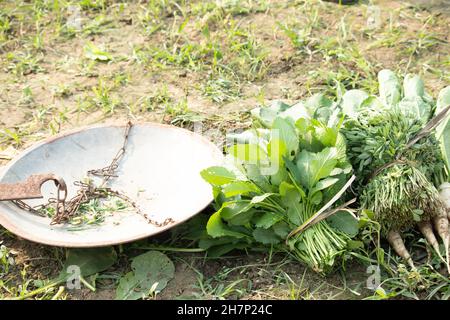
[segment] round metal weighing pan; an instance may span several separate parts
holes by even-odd
[[[63,247],[95,247],[119,244],[138,240],[157,234],[173,227],[187,220],[204,209],[213,199],[211,187],[201,178],[200,171],[210,166],[222,164],[223,156],[219,148],[203,136],[187,130],[172,126],[153,123],[135,123],[130,131],[125,154],[119,164],[118,177],[110,179],[109,187],[124,193],[134,201],[151,219],[162,222],[167,218],[172,218],[175,222],[163,227],[158,227],[148,223],[142,216],[130,209],[113,213],[98,225],[87,226],[81,230],[75,230],[70,224],[50,225],[50,218],[42,217],[23,210],[8,201],[0,202],[0,224],[11,232],[27,240],[44,244]],[[123,144],[125,125],[105,124],[86,127],[60,134],[38,143],[25,150],[11,161],[0,173],[0,183],[10,183],[23,181],[32,174],[45,173],[53,173],[63,178],[68,186],[68,198],[74,196],[77,188],[72,183],[85,177],[88,170],[102,168],[109,164]],[[44,199],[26,200],[29,205],[45,203],[49,197],[55,197],[56,189],[52,182],[46,182],[41,189]]]

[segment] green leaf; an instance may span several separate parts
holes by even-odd
[[[256,228],[253,232],[253,236],[255,239],[257,241],[264,244],[275,244],[279,243],[281,239],[277,236],[273,230],[260,228]]]
[[[301,151],[297,159],[297,166],[299,170],[301,181],[300,181],[305,188],[310,189],[321,179],[328,177],[337,164],[337,148],[326,148],[318,153],[314,153],[304,150]]]
[[[405,115],[414,118],[421,119],[424,124],[428,121],[431,115],[431,106],[423,101],[422,97],[416,96],[411,97],[405,97],[399,102],[397,106],[400,111]]]
[[[264,201],[267,198],[275,194],[273,193],[266,193],[264,194],[259,196],[255,196],[251,199],[251,203],[253,204],[257,204]]]
[[[253,164],[245,164],[247,178],[255,183],[262,191],[267,192],[274,192],[273,187],[270,183],[268,176],[264,175],[262,175],[261,171],[257,165]]]
[[[225,220],[229,220],[241,213],[249,210],[253,206],[248,202],[250,201],[241,201],[237,201],[225,202],[222,206],[220,210],[219,210],[221,218]]]
[[[320,93],[319,93],[312,96],[306,100],[304,104],[307,109],[308,109],[309,113],[314,115],[314,118],[317,118],[317,111],[322,108],[328,109],[332,106],[332,102],[322,94]]]
[[[280,101],[273,101],[271,105],[267,107],[261,108],[256,108],[252,110],[251,111],[252,116],[261,122],[262,125],[266,127],[271,127],[274,120],[278,115],[288,109],[290,106]]]
[[[210,216],[207,225],[207,231],[210,236],[214,238],[219,237],[228,236],[238,238],[242,238],[246,236],[245,234],[235,231],[234,231],[228,227],[224,224],[221,218],[221,212],[219,211]]]
[[[286,166],[294,179],[296,183],[301,184],[302,178],[302,176],[298,167],[290,160],[286,158],[284,160]],[[300,154],[301,156],[301,153]]]
[[[78,249],[69,249],[67,254],[67,258],[64,264],[63,269],[57,279],[64,280],[73,273],[67,273],[69,267],[76,266],[80,268],[80,272],[83,277],[89,276],[105,270],[112,266],[117,260],[117,255],[113,247],[104,247],[100,248]]]
[[[259,192],[259,190],[252,182],[246,181],[237,181],[224,185],[222,191],[227,198],[232,197],[238,195],[246,195],[252,192]]]
[[[290,222],[295,225],[301,225],[301,221],[300,216],[301,216],[300,211],[301,209],[299,203],[292,203],[291,206],[288,207],[287,215]]]
[[[285,167],[284,166],[280,166],[276,174],[272,175],[271,176],[271,180],[272,185],[277,186],[288,179],[288,173]]]
[[[450,170],[450,111],[442,123],[436,128],[436,135],[440,141],[442,153],[448,170]],[[450,105],[450,86],[441,90],[438,96],[435,114],[439,113],[441,111]]]
[[[307,119],[311,117],[307,109],[303,103],[301,102],[300,102],[293,105],[290,107],[285,111],[278,115],[282,118],[288,118],[296,122],[298,120],[302,118]]]
[[[425,94],[424,87],[424,83],[420,76],[411,74],[407,74],[404,79],[403,86],[404,92],[404,96],[410,98],[419,97],[423,97]]]
[[[100,49],[93,44],[89,43],[85,45],[84,50],[85,57],[92,60],[97,60],[105,62],[108,61],[112,60],[112,55],[107,52]]]
[[[344,114],[353,119],[357,119],[359,111],[363,103],[369,96],[365,91],[354,89],[355,90],[350,90],[346,92],[343,96],[342,101],[342,110]]]
[[[299,141],[295,126],[291,121],[278,117],[273,121],[272,132],[272,138],[276,137],[283,142],[286,148],[287,149],[283,150],[290,159],[294,157],[297,152],[299,145]]]
[[[353,216],[349,213],[345,211],[341,211],[332,215],[325,220],[335,229],[347,234],[348,236],[353,237],[357,235],[359,230],[358,224],[358,220]]]
[[[285,239],[290,232],[291,231],[288,224],[285,222],[282,221],[277,223],[272,227],[274,231],[280,238]]]
[[[321,180],[310,190],[310,194],[311,196],[314,195],[315,192],[323,190],[333,185],[339,181],[339,178],[329,177],[331,178],[326,178]]]
[[[399,102],[401,97],[401,88],[400,83],[395,73],[390,70],[385,69],[378,72],[379,90],[379,94],[382,101],[386,106],[393,106]]]
[[[314,138],[321,143],[322,147],[334,147],[336,144],[338,136],[339,130],[340,129],[335,128],[331,128],[327,127],[320,123],[317,123],[314,132]]]
[[[349,250],[353,250],[361,248],[364,248],[364,243],[361,241],[353,240],[349,240],[347,243],[347,247]]]
[[[139,287],[141,284],[139,279],[135,277],[133,272],[129,272],[120,278],[118,286],[116,290],[116,300],[136,300],[144,298],[148,295],[140,291],[134,290]]]
[[[283,219],[283,215],[279,213],[271,212],[266,212],[257,218],[253,220],[256,227],[260,228],[267,229],[269,228]]]
[[[173,262],[164,254],[158,251],[150,251],[136,257],[132,260],[131,267],[133,271],[128,273],[120,279],[116,294],[116,299],[125,300],[134,300],[147,297],[148,295],[161,292],[165,288],[167,284],[174,276],[175,268]]]
[[[295,186],[285,181],[284,181],[280,183],[279,188],[279,193],[281,196],[285,196],[289,190],[290,191],[295,190]]]
[[[222,185],[227,184],[236,180],[236,175],[224,167],[218,166],[213,166],[206,169],[202,170],[200,174],[201,174],[202,178],[212,185],[218,186]]]

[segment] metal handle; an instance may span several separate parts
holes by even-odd
[[[60,200],[65,200],[67,193],[67,187],[65,182],[62,178],[51,173],[43,174],[32,175],[22,182],[12,183],[6,183],[0,184],[0,201],[11,200],[34,199],[43,198],[41,191],[41,186],[46,182],[52,180],[58,188],[58,195],[62,199]],[[63,192],[63,196],[61,197],[60,193]]]

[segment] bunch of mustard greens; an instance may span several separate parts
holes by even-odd
[[[342,122],[330,101],[322,96],[315,96],[304,103],[300,102],[292,106],[277,102],[266,108],[253,109],[254,128],[242,133],[227,136],[234,143],[228,150],[228,164],[222,167],[210,167],[202,172],[202,177],[213,186],[216,210],[207,223],[207,232],[212,237],[222,239],[224,244],[230,242],[239,247],[254,243],[273,246],[286,250],[318,272],[326,272],[330,270],[338,257],[346,251],[348,241],[358,232],[358,223],[349,210],[305,227],[320,210],[325,211],[345,189],[352,174],[352,168],[346,156],[346,146],[343,135],[339,133]],[[304,231],[298,228],[305,226]]]

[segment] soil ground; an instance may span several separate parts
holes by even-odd
[[[362,88],[373,92],[377,90],[376,73],[383,68],[389,68],[401,74],[418,73],[425,79],[426,88],[434,97],[441,88],[450,84],[450,1],[364,1],[350,6],[316,0],[304,1],[259,0],[185,1],[81,1],[79,5],[73,1],[0,1],[0,165],[4,165],[20,151],[41,139],[69,129],[95,123],[125,121],[153,121],[173,124],[191,129],[193,120],[203,119],[208,128],[227,130],[248,126],[248,110],[273,100],[295,101],[319,92],[334,96],[336,80],[348,88]],[[206,259],[203,254],[176,253],[168,252],[176,267],[175,277],[155,299],[193,298],[216,299],[360,299],[374,294],[366,288],[366,267],[352,261],[347,267],[347,272],[338,271],[325,278],[278,254],[271,258],[266,254],[234,252],[229,256],[218,259]],[[65,250],[31,243],[0,229],[0,243],[6,247],[14,261],[0,283],[0,297],[14,297],[57,275],[64,259]],[[95,292],[89,289],[66,291],[58,298],[77,299],[114,299],[118,276],[129,271],[129,257],[138,254],[127,245],[119,248],[119,262],[102,274]],[[148,239],[145,244],[164,242],[168,235],[162,235],[160,239]],[[40,298],[55,296],[55,287]]]

